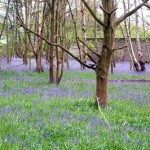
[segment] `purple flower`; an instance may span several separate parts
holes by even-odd
[[[1,107],[0,110],[0,114],[7,113],[5,112],[10,112],[14,109],[10,106],[3,106],[5,107]]]
[[[35,92],[35,89],[33,88],[27,88],[24,90],[24,94],[31,94]]]
[[[53,89],[54,92],[58,92],[59,91],[59,87],[58,89],[57,87]]]

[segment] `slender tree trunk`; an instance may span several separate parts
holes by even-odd
[[[65,35],[66,31],[66,22],[65,17],[66,3],[65,1],[62,1],[61,8],[61,14],[60,15],[62,16],[61,21],[61,26],[60,27],[61,29],[60,36],[61,34],[60,39],[60,43],[63,47],[67,48],[66,41],[66,33]],[[58,77],[57,84],[59,84],[62,78],[64,69],[64,51],[60,50],[59,54],[60,56],[60,73]]]
[[[112,54],[111,69],[111,74],[115,73],[114,72],[115,62],[115,53]]]
[[[9,23],[8,22],[10,21],[8,21],[10,8],[10,0],[8,0],[8,4],[7,2],[8,7],[7,5],[6,15],[4,19],[5,19],[4,22],[3,26],[4,25],[5,28],[5,21],[6,23],[6,37],[7,45],[7,49],[6,53],[8,53],[6,55],[7,59],[7,63],[10,63],[10,59],[11,61],[10,57],[10,53],[9,40],[9,27],[8,29]],[[2,36],[3,31],[3,27],[1,33]],[[0,37],[1,39],[1,35]]]
[[[10,54],[9,41],[9,36],[8,23],[8,18],[6,21],[6,32],[7,46],[7,56],[6,54],[7,58],[7,63],[10,63]]]
[[[23,64],[26,65],[28,64],[28,52],[25,46],[25,50],[23,56]],[[27,44],[25,43],[24,43],[25,45]]]
[[[129,34],[131,37],[131,17],[129,15],[128,21],[129,19],[128,24]],[[133,64],[131,56],[130,58],[130,70],[134,69],[133,68]],[[130,1],[130,0],[127,1],[128,5],[128,11],[129,11],[131,6]],[[128,48],[129,53],[130,52],[129,47]],[[129,55],[130,55],[131,54],[129,54]]]
[[[132,63],[133,65],[132,58],[130,51],[130,48],[128,43],[127,36],[125,34],[123,29],[121,25],[120,24],[120,28],[123,36],[125,40],[125,42],[127,46],[128,53],[130,58],[129,57],[130,61],[130,69],[131,71],[133,67]],[[124,60],[125,54],[125,52],[124,52],[121,60]]]
[[[136,40],[137,46],[138,52],[137,50],[138,56],[138,62],[140,67],[140,71],[145,71],[145,63],[142,59],[142,53],[140,40],[139,33],[139,16],[138,12],[139,11],[135,12],[136,27],[135,30],[136,28]],[[137,6],[137,2],[138,1],[134,0],[135,6],[136,8]]]
[[[94,32],[94,39],[95,45],[97,52],[99,52],[98,47],[97,33],[97,23],[95,19],[94,20],[94,30],[93,28]],[[94,0],[94,13],[97,14],[97,5],[96,0]]]
[[[61,30],[60,32],[61,29],[60,28],[61,23],[61,19],[58,17],[60,17],[59,14],[61,12],[60,5],[61,5],[63,4],[59,4],[62,2],[57,2],[56,4],[56,8],[55,12],[56,10],[55,17],[55,31],[57,36],[56,37],[55,42],[60,44],[60,37],[61,39],[60,34]],[[56,65],[56,81],[57,83],[60,75],[60,63],[61,65],[60,56],[60,48],[58,47],[56,47],[56,62],[57,60]]]
[[[67,53],[64,53],[64,61],[66,64],[67,69],[69,70],[69,57]],[[71,44],[68,42],[67,41],[68,36],[69,35],[65,34],[65,39],[64,40],[66,49],[69,51],[70,47]],[[66,24],[65,22],[64,29],[64,33],[68,32],[66,30]],[[65,19],[65,21],[66,21],[66,20]]]
[[[136,41],[137,45],[138,53],[142,53],[141,50],[141,45],[139,35],[139,16],[138,12],[139,11],[135,12],[135,16],[136,26],[135,25],[136,29],[135,27],[136,37]],[[134,0],[135,6],[136,7],[137,7],[137,3],[136,0]]]
[[[86,20],[85,11],[85,7],[82,1],[83,0],[80,1],[81,9],[81,19],[82,33],[82,40],[85,44],[86,42]],[[87,50],[85,45],[82,45],[82,59],[85,64],[87,63]],[[82,69],[85,69],[85,66],[82,66]]]
[[[49,70],[49,81],[50,83],[54,83],[55,82],[54,77],[54,46],[50,45],[49,60],[49,65],[50,63]],[[55,14],[56,0],[52,0],[51,13],[51,32],[50,41],[53,43],[55,43]]]
[[[125,29],[127,37],[126,40],[127,38],[127,43],[129,48],[129,52],[131,56],[132,62],[136,71],[140,71],[140,67],[135,55],[132,43],[130,35],[128,26],[127,19],[124,20],[125,28]],[[124,7],[124,11],[126,14],[127,11],[125,3],[125,0],[123,0]]]
[[[150,49],[148,45],[149,45],[146,37],[146,32],[145,23],[144,19],[143,8],[141,8],[142,20],[143,31],[144,39],[146,46],[148,57],[147,56],[147,61],[150,62]]]
[[[42,56],[41,45],[42,43],[40,37],[37,37],[36,40],[36,70],[40,73],[44,71],[43,69],[42,62]],[[36,3],[37,7],[36,18],[36,31],[40,36],[41,34],[40,19],[40,1],[38,0]]]

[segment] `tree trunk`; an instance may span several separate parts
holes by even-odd
[[[107,94],[108,90],[107,92],[108,77],[109,69],[111,62],[111,58],[113,53],[112,49],[113,51],[115,40],[115,22],[116,16],[115,18],[115,13],[109,15],[105,13],[104,14],[104,25],[105,23],[104,30],[104,36],[102,49],[101,53],[101,57],[98,61],[96,68],[96,101],[98,105],[105,106],[107,105],[107,98],[108,98]],[[110,11],[114,9],[115,7],[113,2],[109,1],[102,0],[102,4],[104,9],[109,12]]]
[[[59,4],[62,2],[57,3],[59,2],[56,3],[55,18],[55,30],[57,37],[56,35],[55,42],[60,44],[60,38],[61,34],[60,36],[61,28],[60,30],[61,20],[59,14],[61,12],[60,5],[61,5],[63,4]],[[56,81],[57,83],[60,75],[61,66],[60,55],[60,51],[61,51],[59,47],[56,47]]]
[[[54,79],[54,46],[50,45],[49,60],[49,81],[50,83],[54,83],[55,82]],[[55,12],[56,0],[52,0],[51,15],[51,34],[50,39],[52,43],[55,43]]]
[[[107,81],[108,83],[107,78],[105,78],[101,77],[102,73],[99,71],[97,71],[96,74],[96,102],[98,106],[101,105],[102,106],[106,106],[107,102],[107,88],[108,90],[107,85]]]
[[[107,51],[109,50],[105,48],[103,48],[102,52],[102,56],[103,56],[101,60],[98,61],[98,64],[96,70],[96,98],[98,105],[105,106],[107,105],[107,88],[108,78],[109,68],[111,61],[111,52]],[[106,42],[106,39],[105,40]]]
[[[132,43],[130,35],[128,26],[127,19],[125,19],[124,22],[126,33],[127,39],[126,37],[128,47],[129,53],[131,57],[134,68],[137,72],[140,71],[140,67],[135,55]],[[125,0],[123,0],[124,8],[124,12],[128,12],[127,11],[125,3]]]
[[[2,56],[0,56],[0,73],[2,69],[2,62],[1,64],[2,58]]]
[[[86,42],[86,20],[85,11],[85,7],[82,1],[83,0],[80,1],[81,9],[81,19],[82,33],[82,40],[85,44]],[[87,50],[85,45],[82,45],[82,60],[86,65],[87,61]],[[85,66],[82,66],[83,71],[85,68]]]
[[[29,47],[28,43],[28,39],[26,30],[24,28],[24,49],[25,47],[23,54],[23,64],[27,65],[28,63],[28,45]],[[27,9],[29,9],[28,5],[29,7],[29,2],[27,1],[24,2],[25,10],[25,20],[24,18],[26,26],[28,27],[29,21],[29,10]]]
[[[10,53],[9,40],[9,35],[8,22],[8,18],[5,19],[7,19],[6,22],[6,34],[7,48],[7,63],[10,63]],[[8,17],[8,16],[7,15],[7,17]]]
[[[42,58],[40,53],[39,52],[36,56],[36,71],[40,73],[43,72],[44,72],[43,67],[41,61],[42,63]]]
[[[138,12],[135,12],[135,18],[136,24],[135,28],[136,36],[136,41],[137,45],[138,53],[141,53],[141,46],[139,34],[139,16]],[[134,0],[135,6],[136,7],[137,7],[137,3],[136,0]]]
[[[27,51],[26,49],[25,52],[23,55],[23,64],[26,65],[28,64],[28,60]]]
[[[136,28],[135,27],[136,34],[136,38],[137,48],[138,58],[138,62],[140,67],[140,71],[145,71],[145,64],[143,60],[142,59],[142,55],[141,46],[139,34],[139,15],[137,11],[135,14]],[[135,6],[136,7],[137,7],[137,3],[136,0],[134,0]]]
[[[145,25],[144,16],[143,8],[141,8],[142,20],[143,32],[144,40],[146,45],[146,49],[148,54],[147,58],[147,62],[150,62],[150,49],[148,45],[149,45],[146,37],[146,29]]]
[[[97,23],[95,19],[94,20],[94,26],[93,24],[94,28],[93,30],[94,34],[94,41],[97,53],[98,52],[99,52],[98,46],[97,33]],[[97,5],[96,0],[94,0],[94,13],[97,14]]]
[[[37,36],[36,41],[36,69],[39,73],[43,72],[42,59],[42,49],[41,51],[42,47],[41,44],[42,46],[42,41],[39,36],[38,38]],[[40,1],[38,0],[36,3],[37,7],[36,5],[37,9],[36,16],[36,31],[40,36],[41,34],[40,19],[40,10],[39,12],[40,8]]]

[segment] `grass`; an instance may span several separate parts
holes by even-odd
[[[150,83],[109,83],[109,98],[110,99],[108,107],[100,110],[95,107],[94,102],[95,85],[93,72],[73,71],[65,73],[63,80],[59,86],[55,85],[49,85],[47,81],[48,79],[48,73],[38,74],[34,72],[14,71],[2,71],[0,74],[0,150],[17,150],[24,149],[22,150],[32,149],[45,150],[49,149],[60,150],[97,150],[101,149],[108,150],[135,150],[149,150],[150,144],[150,98],[149,100],[150,94],[149,90],[150,86]],[[118,75],[111,75],[110,78],[121,79],[123,78],[130,79],[131,77],[140,79],[147,78],[147,75],[136,75],[120,74]]]
[[[150,79],[149,74],[145,73],[147,72],[143,73],[134,73],[136,72],[129,73],[123,72],[119,73],[118,71],[116,72],[113,73],[115,74],[110,74],[109,77],[110,80],[115,79]],[[65,78],[70,79],[74,78],[79,79],[88,79],[93,80],[91,79],[95,80],[95,73],[91,71],[84,71],[77,70],[73,71],[67,71],[65,74]]]

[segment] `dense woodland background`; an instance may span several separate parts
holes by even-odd
[[[125,53],[128,53],[127,57],[135,71],[145,71],[145,63],[149,63],[150,58],[149,45],[149,23],[146,18],[148,18],[148,11],[142,8],[150,9],[149,8],[148,0],[140,1],[135,0],[131,2],[123,0],[124,1],[98,1],[60,0],[45,1],[33,0],[17,0],[13,1],[9,0],[5,0],[0,2],[2,10],[1,11],[1,32],[0,36],[1,42],[1,57],[6,57],[8,63],[10,63],[13,56],[22,58],[23,64],[27,65],[29,62],[31,64],[31,59],[35,57],[36,65],[36,70],[40,73],[44,71],[42,61],[42,59],[46,59],[46,61],[49,65],[49,82],[58,84],[62,79],[65,62],[69,70],[69,56],[70,56],[77,60],[81,65],[81,69],[89,68],[95,70],[97,78],[96,90],[98,102],[102,105],[107,105],[107,90],[108,72],[111,65],[111,73],[115,64],[116,60],[124,60]],[[72,46],[75,42],[77,46],[77,51],[72,52]],[[119,38],[124,39],[124,44],[118,44]],[[133,45],[132,37],[136,43],[134,47]],[[98,38],[103,38],[101,43]],[[145,46],[140,46],[143,41]],[[89,42],[88,38],[94,39]],[[122,11],[118,11],[120,6]],[[88,64],[88,60],[92,62]],[[118,14],[122,13],[122,15]]]
[[[110,150],[149,150],[150,144],[150,40],[150,0],[44,0],[0,0],[0,150],[19,150],[34,149],[45,150],[49,149],[54,150],[99,150],[103,149]]]

